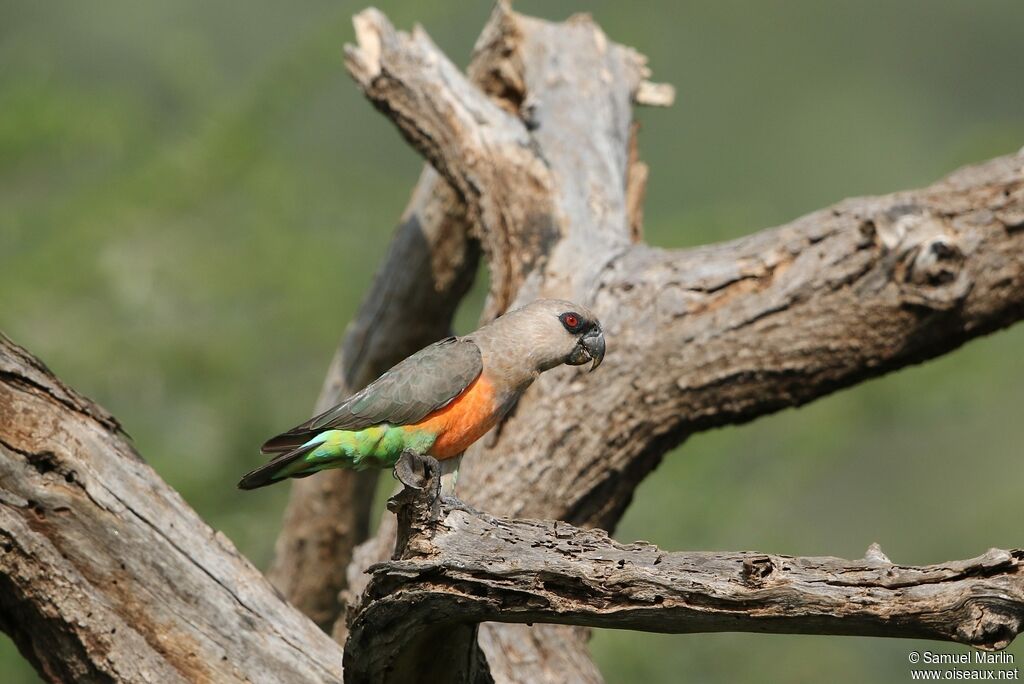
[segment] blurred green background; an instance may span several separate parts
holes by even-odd
[[[267,435],[307,417],[336,342],[365,290],[422,163],[346,78],[340,56],[359,3],[182,0],[83,2],[3,0],[0,11],[0,328],[44,359],[61,377],[118,415],[143,455],[212,525],[225,531],[249,558],[266,567],[288,488],[241,494],[233,484],[259,457],[255,448]],[[517,2],[517,9],[554,19],[589,9],[612,38],[646,52],[657,79],[674,83],[680,93],[674,109],[641,111],[641,149],[652,170],[646,213],[647,238],[661,246],[685,246],[736,237],[848,197],[924,185],[960,165],[1013,151],[1024,145],[1024,3],[1014,0],[816,2],[812,0],[569,3]],[[1024,381],[1022,327],[974,342],[938,361],[862,385],[796,411],[696,437],[676,452],[642,485],[616,536],[624,540],[642,538],[672,549],[752,549],[782,553],[858,557],[877,540],[896,562],[925,563],[975,555],[992,546],[1020,547]],[[744,635],[658,635],[597,631],[593,651],[609,682],[909,681],[908,650],[960,651],[942,644],[857,638]],[[462,65],[489,11],[488,3],[383,1],[382,7],[401,28],[418,21]],[[0,636],[0,681],[37,681],[11,644]],[[459,315],[462,331],[474,326],[480,287]]]

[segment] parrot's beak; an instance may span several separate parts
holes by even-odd
[[[605,341],[602,330],[599,325],[595,325],[578,339],[570,355],[565,361],[568,365],[579,366],[592,361],[591,372],[601,364],[605,354]]]
[[[595,326],[592,330],[588,332],[580,339],[578,344],[586,354],[588,358],[592,360],[591,372],[597,368],[601,363],[605,354],[606,346],[603,332],[599,326]]]

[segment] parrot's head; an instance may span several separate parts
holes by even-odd
[[[542,372],[562,364],[577,366],[592,362],[591,370],[596,369],[604,358],[605,350],[605,341],[602,327],[596,316],[587,307],[564,300],[540,299],[504,315],[499,319],[519,340],[536,372]]]

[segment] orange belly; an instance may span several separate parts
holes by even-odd
[[[481,373],[462,393],[446,406],[430,414],[417,424],[407,427],[423,429],[438,435],[428,453],[441,461],[458,455],[495,425],[499,416],[499,406],[495,399],[494,386]]]

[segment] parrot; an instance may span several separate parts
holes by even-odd
[[[271,461],[241,477],[239,489],[255,489],[290,478],[301,478],[329,468],[393,468],[406,450],[436,459],[441,467],[443,492],[453,496],[461,454],[499,421],[540,374],[561,365],[579,366],[591,362],[591,372],[601,364],[606,348],[602,325],[588,308],[560,299],[540,299],[507,312],[468,335],[448,337],[428,346],[401,361],[363,389],[306,422],[264,442],[261,453],[274,455]]]

